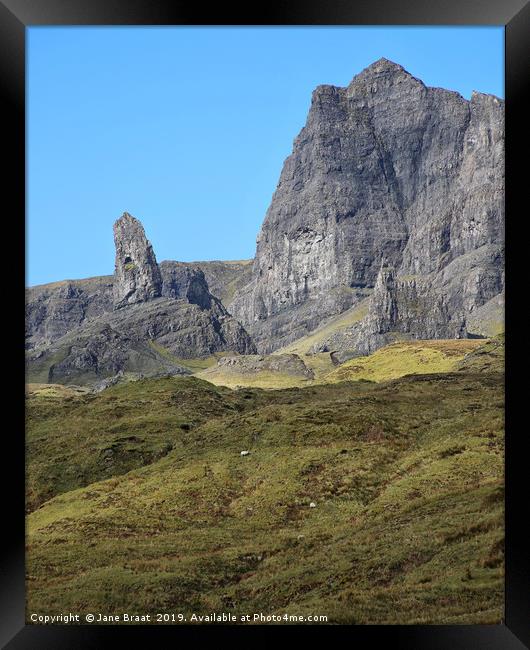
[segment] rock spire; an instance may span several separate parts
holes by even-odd
[[[115,260],[114,285],[114,308],[118,309],[129,305],[148,301],[161,295],[162,287],[162,278],[151,243],[147,239],[141,222],[125,211],[124,213],[114,224],[114,237],[116,253]]]

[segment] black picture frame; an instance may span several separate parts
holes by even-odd
[[[527,166],[518,163],[528,157],[527,108],[525,97],[530,59],[530,5],[527,0],[447,0],[437,3],[427,0],[376,0],[352,2],[345,0],[286,0],[265,6],[244,7],[222,3],[207,9],[197,4],[165,0],[0,0],[0,84],[4,114],[4,158],[8,164],[3,177],[4,194],[11,198],[9,217],[9,246],[17,257],[9,283],[11,314],[8,325],[13,357],[12,368],[20,369],[20,376],[12,371],[13,398],[8,407],[18,425],[4,432],[4,465],[9,465],[13,472],[2,471],[5,519],[4,538],[5,548],[0,560],[0,643],[11,650],[38,649],[105,648],[124,641],[164,648],[173,643],[194,641],[207,635],[219,643],[219,633],[234,633],[250,641],[256,627],[178,626],[49,626],[25,625],[24,514],[23,364],[18,351],[22,351],[22,310],[24,273],[22,268],[25,246],[25,27],[40,25],[416,25],[505,25],[506,148],[507,346],[506,558],[505,619],[502,625],[482,626],[364,626],[312,627],[311,635],[338,633],[358,648],[376,647],[466,650],[474,649],[509,650],[530,647],[530,564],[525,531],[526,457],[524,450],[527,427],[512,427],[515,412],[524,402],[523,385],[515,380],[523,362],[512,343],[522,330],[518,318],[512,316],[514,290],[512,280],[521,261],[513,251],[520,236],[518,215],[525,216],[518,208],[527,202]],[[259,634],[265,642],[285,633],[287,626],[260,627]]]

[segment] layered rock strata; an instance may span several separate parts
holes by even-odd
[[[462,311],[466,318],[503,290],[504,101],[492,96],[474,92],[468,101],[454,91],[427,87],[398,65],[383,58],[359,73],[346,88],[319,86],[314,92],[306,124],[295,140],[259,234],[251,282],[237,293],[230,309],[252,335],[261,353],[275,350],[316,327],[319,322],[354,305],[374,287],[383,257],[399,278],[411,278],[441,295],[448,318]],[[446,335],[446,322],[438,328],[424,327],[436,337]]]

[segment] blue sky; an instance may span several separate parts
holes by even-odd
[[[346,86],[354,75],[382,56],[397,62],[428,85],[456,90],[468,99],[473,89],[504,97],[503,27],[485,27],[195,28],[29,27],[27,56],[27,281],[29,285],[112,273],[114,260],[112,224],[125,210],[142,220],[159,261],[170,259],[186,261],[251,258],[254,253],[256,236],[294,139],[305,121],[313,88],[321,83]]]

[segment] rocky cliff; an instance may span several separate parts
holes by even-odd
[[[248,354],[273,352],[317,329],[323,335],[312,339],[310,352],[330,351],[335,361],[366,353],[399,338],[452,338],[493,335],[501,331],[504,293],[503,207],[504,187],[504,102],[495,97],[474,92],[469,101],[452,91],[428,87],[396,64],[382,58],[354,77],[348,87],[320,86],[315,89],[307,119],[282,170],[278,185],[258,236],[255,261],[185,263],[169,261],[158,263],[140,222],[126,212],[114,225],[116,256],[114,276],[62,282],[28,289],[26,311],[26,345],[29,365],[39,377],[77,377],[84,369],[98,377],[129,369],[160,366],[160,354],[171,353],[171,371],[179,372],[177,360],[226,351]],[[339,314],[356,312],[362,308],[363,317],[336,319]],[[327,326],[334,322],[348,322],[338,327]]]
[[[93,321],[115,308],[115,278],[111,275],[79,280],[68,280],[30,287],[26,291],[26,350],[32,350],[38,347],[49,345],[81,324]],[[162,282],[160,292],[161,296],[185,301],[209,310],[214,303],[218,307],[228,306],[236,288],[245,285],[250,277],[251,260],[239,262],[183,262],[163,261],[158,266]]]
[[[454,339],[467,338],[469,334],[466,327],[466,318],[461,309],[450,309],[449,297],[427,280],[412,276],[398,276],[395,269],[383,261],[372,293],[369,300],[367,315],[360,321],[337,332],[313,346],[309,352],[331,352],[335,361],[342,362],[350,358],[368,354],[383,346],[398,340],[415,339]]]
[[[366,297],[376,284],[383,259],[393,275],[382,277],[367,320],[352,335],[360,351],[373,348],[379,335],[407,329],[412,336],[444,337],[453,334],[463,335],[474,311],[503,292],[504,101],[475,92],[469,101],[449,90],[427,87],[398,65],[382,58],[354,77],[348,87],[318,86],[314,92],[306,124],[294,142],[293,152],[285,162],[279,182],[258,237],[251,282],[237,293],[230,309],[252,335],[260,352],[270,352],[309,332],[325,319],[342,312]],[[377,314],[379,300],[384,313]]]
[[[126,212],[114,225],[116,259],[115,276],[68,282],[29,289],[27,293],[26,316],[26,340],[28,377],[29,381],[64,383],[94,383],[126,373],[140,375],[181,374],[189,372],[179,361],[224,351],[248,354],[256,350],[247,332],[227,311],[220,300],[210,293],[203,271],[188,264],[172,262],[157,264],[156,257],[140,222]]]
[[[230,311],[231,303],[237,291],[247,285],[252,277],[252,260],[226,261],[203,261],[191,263],[183,263],[194,268],[198,268],[203,272],[211,293],[222,301],[226,308]],[[174,262],[164,262],[161,264],[174,264]]]
[[[84,322],[92,320],[113,309],[114,297],[112,276],[102,276],[80,280],[69,280],[31,287],[26,290],[25,341],[25,346],[27,350],[50,344]]]
[[[30,350],[43,345],[49,345],[65,334],[83,323],[89,322],[114,309],[115,299],[114,275],[76,280],[68,280],[30,287],[26,291],[26,349]],[[158,266],[162,282],[160,294],[166,297],[185,300],[203,307],[209,309],[212,303],[212,298],[217,298],[224,306],[228,307],[236,289],[248,283],[253,262],[249,261],[228,262],[220,261],[188,263],[172,261],[163,261]]]

